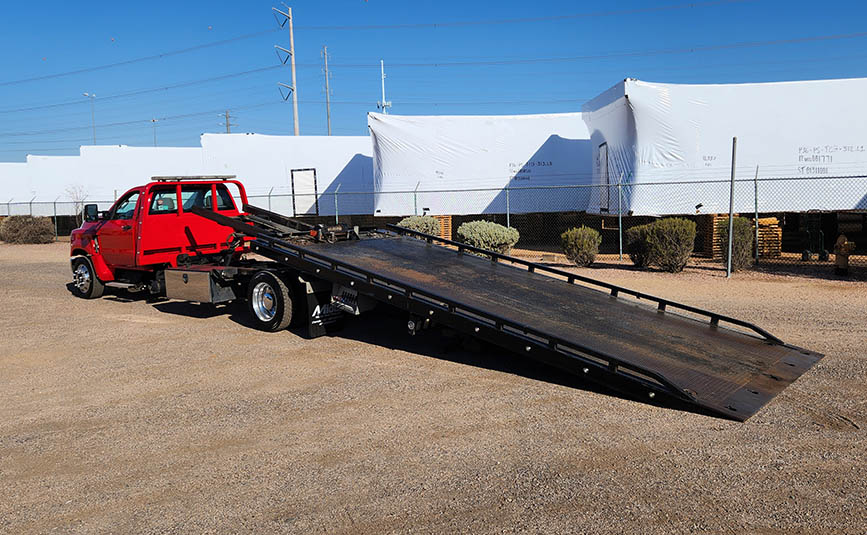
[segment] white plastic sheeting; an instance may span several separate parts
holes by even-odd
[[[864,103],[867,79],[851,79],[749,84],[704,85],[661,84],[626,79],[583,106],[584,117],[591,133],[594,184],[616,184],[621,177],[624,183],[636,185],[623,188],[623,210],[639,215],[692,214],[700,203],[702,213],[728,212],[732,146],[732,137],[738,136],[736,180],[735,211],[753,211],[756,198],[753,181],[758,165],[759,177],[758,207],[761,212],[787,211],[867,209],[867,181],[835,179],[831,177],[867,174],[867,107]],[[616,212],[617,186],[597,189],[590,203],[590,211],[609,208]],[[786,177],[794,180],[767,180]]]
[[[431,214],[466,214],[505,213],[507,200],[505,189],[509,188],[509,212],[551,212],[587,209],[589,189],[583,188],[550,190],[545,187],[589,184],[591,179],[589,135],[580,113],[504,116],[401,116],[370,113],[368,117],[374,156],[374,188],[376,192],[375,208],[377,215],[405,215],[425,212]]]
[[[272,209],[288,215],[294,215],[293,204],[299,214],[333,215],[335,211],[335,192],[340,186],[340,193],[337,197],[339,214],[371,214],[373,210],[372,162],[369,138],[365,136],[345,137],[305,137],[246,134],[204,134],[201,139],[202,147],[82,146],[79,156],[44,156],[28,155],[26,163],[0,163],[0,213],[47,215],[73,213],[75,205],[70,190],[76,189],[85,194],[88,202],[105,201],[101,207],[108,208],[108,203],[132,187],[149,181],[152,176],[171,175],[235,174],[245,184],[254,204],[267,208],[270,191]],[[298,190],[293,198],[292,175],[297,175]]]

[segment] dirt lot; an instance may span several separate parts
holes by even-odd
[[[716,271],[693,268],[680,276],[609,269],[584,270],[594,276],[756,322],[785,340],[827,354],[825,359],[745,424],[624,400],[494,350],[470,351],[433,332],[412,338],[403,334],[405,318],[378,312],[354,322],[337,337],[306,340],[290,332],[263,334],[244,326],[243,311],[109,297],[90,302],[74,299],[64,286],[70,278],[65,244],[0,247],[0,532],[198,532],[381,533],[385,532],[704,533],[864,533],[867,522],[867,354],[867,283],[745,273],[728,282]]]

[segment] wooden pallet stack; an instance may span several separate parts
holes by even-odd
[[[440,228],[439,237],[445,239],[452,239],[452,215],[437,215],[433,216],[439,222]]]
[[[697,238],[695,253],[697,255],[712,258],[720,258],[722,254],[721,238],[718,231],[719,225],[723,222],[727,222],[728,218],[728,214],[703,214],[696,216],[695,220],[696,224]],[[735,218],[739,215],[735,213]]]
[[[728,214],[707,214],[699,217],[697,222],[699,231],[703,238],[701,245],[701,252],[713,258],[722,258],[723,249],[726,245],[723,241],[719,229],[719,224],[726,224],[728,220]],[[782,229],[776,217],[759,218],[759,258],[777,258],[781,256],[782,236]],[[755,219],[750,218],[752,225]]]
[[[759,235],[758,250],[760,258],[777,258],[781,256],[782,234],[782,229],[777,218],[772,217],[766,218],[759,218]]]

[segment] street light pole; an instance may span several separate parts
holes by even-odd
[[[94,100],[96,96],[95,94],[84,92],[82,95],[90,99],[92,120],[92,126],[93,144],[96,145],[95,117],[95,111]]]

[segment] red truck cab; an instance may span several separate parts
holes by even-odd
[[[235,238],[231,228],[191,213],[193,207],[208,209],[227,216],[238,216],[248,202],[245,187],[232,176],[210,176],[206,177],[154,177],[151,183],[133,188],[120,197],[108,212],[98,213],[95,205],[85,205],[85,222],[70,235],[73,276],[73,291],[81,297],[99,297],[105,283],[129,288],[160,283],[156,275],[165,269],[205,258],[211,259],[228,256],[240,256],[246,249]],[[230,186],[237,191],[237,199],[230,191]]]

